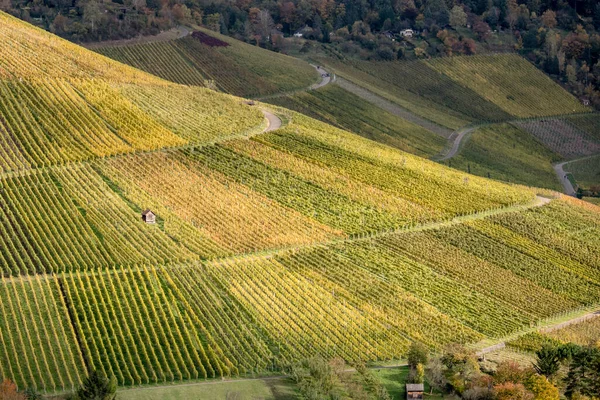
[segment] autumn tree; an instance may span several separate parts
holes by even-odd
[[[466,26],[467,22],[467,15],[464,10],[463,7],[456,5],[451,9],[449,19],[449,23],[453,28],[462,27]]]
[[[550,29],[555,28],[557,24],[556,16],[555,12],[549,9],[550,10],[547,10],[542,14],[541,19],[543,26],[544,26]]]
[[[4,379],[0,384],[0,400],[26,400],[25,396],[17,391],[17,385],[9,379]]]

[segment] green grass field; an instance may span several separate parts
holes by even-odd
[[[401,366],[403,367],[391,368],[383,368],[379,369],[375,368],[371,370],[380,381],[389,393],[393,400],[402,400],[406,399],[406,393],[405,386],[409,372],[409,366]],[[425,399],[435,400],[439,399],[443,399],[443,396],[434,392],[430,395],[430,388],[427,382],[425,384]]]
[[[562,190],[552,167],[552,162],[558,161],[560,157],[549,150],[526,132],[509,124],[499,124],[479,128],[473,132],[457,155],[443,164],[477,175],[499,180],[552,189],[560,191]]]
[[[122,400],[233,400],[293,400],[298,398],[293,383],[284,378],[269,379],[218,381],[194,384],[176,385],[161,387],[151,387],[122,390],[118,391],[118,398]]]

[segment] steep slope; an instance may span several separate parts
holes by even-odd
[[[0,14],[0,111],[0,139],[2,143],[0,171],[13,171],[133,152],[201,144],[254,129],[259,129],[264,117],[259,111],[243,105],[239,99],[215,93],[206,89],[180,87],[93,53],[26,24],[5,14]],[[153,98],[149,105],[148,96]]]
[[[414,340],[437,350],[449,342],[466,343],[503,336],[568,311],[600,303],[600,209],[547,192],[554,200],[535,197],[539,190],[500,183],[449,168],[284,109],[272,107],[287,124],[264,134],[259,107],[248,107],[240,99],[202,89],[168,83],[76,47],[1,14],[3,39],[0,43],[4,83],[13,89],[0,92],[1,117],[12,124],[1,140],[12,140],[11,155],[19,149],[22,164],[1,159],[0,199],[0,341],[0,376],[12,378],[20,387],[35,386],[46,391],[69,390],[94,368],[126,385],[210,378],[260,372],[318,353],[358,361],[401,358]],[[92,127],[103,124],[117,137],[129,135],[130,147],[115,151],[110,141],[93,140],[95,153],[74,152],[76,142],[92,137]],[[52,92],[55,102],[37,100],[39,91],[53,91],[59,84],[74,92],[82,112],[65,112],[64,97]],[[74,142],[57,142],[54,132],[71,120],[80,121],[69,129]],[[143,223],[140,212],[148,207],[157,214],[156,224]],[[51,125],[49,121],[63,111],[66,118]],[[35,80],[30,70],[47,71]]]
[[[94,51],[176,83],[199,86],[213,85],[223,92],[246,97],[257,97],[277,93],[305,89],[318,80],[318,74],[307,62],[260,48],[202,28],[190,36],[166,42],[118,46],[99,47]]]

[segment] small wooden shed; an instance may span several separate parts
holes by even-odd
[[[149,209],[146,209],[142,214],[142,220],[147,223],[152,224],[154,224],[156,219],[156,215]]]
[[[406,384],[407,400],[423,400],[424,392],[424,384]]]

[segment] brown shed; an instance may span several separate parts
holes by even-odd
[[[421,400],[423,399],[424,391],[424,384],[406,384],[407,400]]]
[[[142,214],[142,220],[147,223],[152,224],[156,223],[155,222],[156,216],[150,209],[146,209]]]

